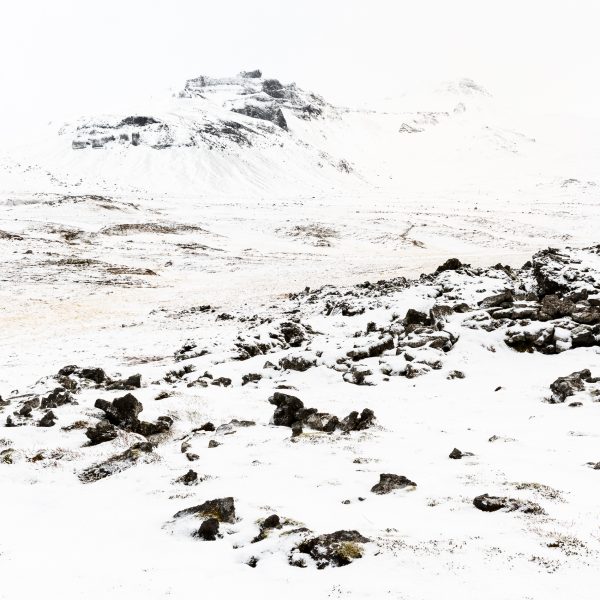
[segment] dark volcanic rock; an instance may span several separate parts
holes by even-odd
[[[507,512],[518,511],[530,514],[544,514],[543,509],[538,505],[532,502],[505,497],[489,496],[487,493],[474,498],[473,503],[475,507],[484,512],[495,512],[501,510]]]
[[[435,272],[439,273],[450,270],[457,270],[463,267],[467,267],[470,265],[463,264],[459,259],[455,258],[451,258],[446,260],[442,265],[438,266]]]
[[[242,377],[242,385],[246,385],[249,383],[255,383],[261,380],[262,379],[262,375],[257,373],[248,373]]]
[[[67,404],[76,404],[70,392],[61,387],[57,387],[44,398],[42,399],[41,404],[41,408],[57,408],[60,406]]]
[[[275,392],[272,397],[269,398],[269,402],[277,407],[276,408],[273,417],[273,424],[279,426],[284,426],[291,427],[294,422],[298,420],[296,417],[296,412],[304,407],[303,402],[298,398],[294,396],[280,392]]]
[[[215,541],[219,532],[219,520],[215,518],[209,518],[202,523],[195,536],[208,541]]]
[[[172,418],[165,416],[159,417],[155,423],[141,421],[137,418],[139,414],[143,409],[143,405],[131,394],[126,395],[115,399],[111,402],[101,399],[96,400],[95,407],[101,409],[105,414],[105,418],[113,425],[122,429],[147,436],[163,433],[169,430],[172,424]]]
[[[546,295],[542,300],[539,311],[539,320],[545,321],[571,315],[575,308],[575,304],[571,301],[560,297],[556,295]]]
[[[284,357],[279,361],[279,365],[282,369],[287,370],[291,370],[303,372],[316,365],[314,359],[308,359],[302,356],[297,355],[295,356],[290,356]]]
[[[273,514],[268,517],[263,521],[261,525],[261,529],[268,529],[279,528],[281,527],[279,515]]]
[[[558,378],[549,386],[552,392],[552,396],[550,400],[553,403],[563,403],[568,397],[573,396],[575,392],[584,390],[585,385],[585,381],[591,377],[591,372],[587,369],[578,372],[574,372],[567,376]]]
[[[502,292],[485,298],[477,304],[483,309],[495,307],[500,307],[504,305],[509,305],[513,303],[513,294],[511,290],[506,290]]]
[[[141,387],[141,374],[135,374],[125,379],[121,380],[110,381],[105,388],[108,390],[130,390]]]
[[[467,456],[473,456],[473,452],[463,452],[457,448],[454,448],[450,454],[449,453],[449,458],[457,460]]]
[[[425,325],[430,324],[430,320],[426,313],[418,311],[414,309],[410,308],[407,312],[403,320],[404,325]]]
[[[198,473],[191,469],[185,474],[176,480],[181,483],[187,486],[195,485],[199,482]]]
[[[235,507],[233,497],[226,497],[207,501],[200,505],[195,506],[179,511],[174,514],[174,518],[178,518],[190,516],[201,518],[214,518],[220,522],[235,523]]]
[[[41,418],[38,424],[41,427],[50,427],[55,425],[55,421],[57,418],[51,410],[50,410]]]
[[[93,427],[89,427],[86,431],[85,435],[90,441],[90,445],[95,445],[115,439],[118,435],[118,428],[106,420],[101,420]]]
[[[305,328],[298,323],[288,322],[283,322],[280,326],[280,330],[287,344],[288,344],[292,347],[297,347],[307,340],[307,336]]]
[[[82,378],[94,381],[94,383],[99,384],[103,383],[106,379],[106,374],[102,368],[83,368],[77,371],[77,372]]]
[[[346,432],[364,430],[368,428],[372,425],[375,418],[375,414],[371,409],[365,408],[360,414],[356,411],[353,411],[341,421],[340,426],[341,429]]]
[[[131,394],[127,394],[110,402],[102,399],[95,400],[95,407],[104,411],[108,421],[115,425],[123,428],[130,427],[136,422],[139,414],[143,409],[143,405]]]
[[[380,495],[387,494],[397,489],[402,489],[408,487],[416,487],[416,483],[403,476],[392,474],[380,474],[380,481],[371,488],[371,492]]]
[[[332,533],[323,535],[305,540],[298,545],[297,549],[299,553],[308,555],[316,561],[317,568],[321,569],[330,565],[340,567],[350,564],[353,560],[361,558],[363,554],[362,545],[371,541],[355,530],[343,530]]]
[[[449,458],[452,459],[460,459],[464,456],[462,452],[458,449],[456,448],[455,447],[449,455]]]

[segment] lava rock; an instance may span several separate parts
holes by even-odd
[[[244,375],[242,378],[242,386],[243,386],[249,383],[255,383],[261,380],[262,379],[262,375],[257,373],[251,373]]]
[[[89,427],[86,431],[85,435],[90,441],[90,445],[95,445],[115,439],[118,435],[118,429],[107,420],[101,420],[93,427]]]
[[[480,510],[486,512],[495,512],[501,510],[507,512],[520,511],[529,514],[544,514],[543,509],[538,505],[532,502],[505,497],[491,496],[487,494],[483,494],[474,498],[473,505]]]
[[[276,406],[272,421],[274,425],[291,427],[294,422],[298,420],[295,413],[300,409],[304,408],[303,402],[298,398],[294,396],[280,392],[275,392],[269,399],[270,403]]]
[[[479,307],[483,309],[502,306],[506,304],[512,304],[514,299],[513,294],[511,290],[504,290],[503,292],[485,298],[478,303]]]
[[[82,378],[90,380],[97,384],[101,384],[107,379],[105,371],[101,368],[96,367],[92,368],[83,368],[75,372]]]
[[[575,309],[575,305],[572,301],[565,299],[553,294],[549,294],[543,298],[540,306],[538,318],[543,321],[544,321],[571,315]]]
[[[191,516],[202,518],[214,518],[220,522],[235,523],[235,506],[233,497],[226,497],[207,501],[200,505],[195,506],[176,512],[173,517],[176,518]]]
[[[275,514],[268,516],[261,524],[261,529],[266,530],[266,529],[281,528],[281,525],[279,516]]]
[[[569,397],[574,395],[578,391],[582,391],[585,386],[585,381],[591,377],[591,372],[587,369],[581,370],[583,371],[574,372],[567,376],[558,378],[549,386],[552,392],[551,403],[562,403]]]
[[[134,374],[123,380],[119,380],[111,381],[106,387],[107,390],[130,390],[141,387],[141,374]]]
[[[411,325],[426,325],[430,324],[430,320],[426,313],[418,311],[414,309],[410,308],[407,312],[403,320],[404,325],[408,326]]]
[[[286,370],[291,370],[303,372],[314,366],[315,366],[315,360],[296,355],[297,356],[291,356],[283,357],[279,362],[279,368]]]
[[[371,488],[371,492],[380,495],[387,494],[397,489],[402,489],[408,487],[416,487],[416,483],[403,476],[392,474],[380,474],[380,481]]]
[[[322,569],[330,565],[338,567],[344,566],[349,564],[354,560],[361,558],[363,554],[362,545],[371,541],[355,530],[341,530],[333,533],[323,535],[305,540],[297,546],[297,551],[302,554],[308,554],[316,563],[318,569]]]
[[[203,522],[195,535],[198,537],[207,541],[215,541],[219,532],[219,520],[215,518],[209,518]]]
[[[292,347],[299,347],[303,342],[307,341],[306,329],[298,323],[288,322],[283,322],[280,326],[280,330],[287,344]]]
[[[55,422],[57,418],[55,414],[50,410],[41,418],[38,424],[41,427],[50,427],[55,425]]]
[[[71,395],[70,392],[61,387],[57,387],[45,397],[41,401],[41,408],[57,408],[66,404],[76,404]]]
[[[463,452],[456,448],[455,447],[449,455],[449,458],[457,460],[461,459],[466,456],[473,456],[473,453],[469,452]]]
[[[177,481],[187,486],[197,485],[199,479],[198,474],[194,470],[190,469],[187,473],[180,477]]]
[[[371,409],[365,408],[359,416],[358,411],[353,411],[341,421],[340,428],[345,432],[364,430],[370,427],[375,419],[375,414]]]
[[[459,259],[455,258],[451,258],[446,260],[443,264],[437,267],[435,273],[440,273],[446,271],[451,270],[455,271],[463,267],[467,267],[468,265],[462,263]]]

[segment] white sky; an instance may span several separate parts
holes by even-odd
[[[179,89],[185,79],[201,74],[230,75],[244,69],[261,68],[265,74],[321,93],[328,99],[344,103],[390,95],[422,83],[471,76],[494,93],[528,105],[543,104],[550,110],[585,112],[596,109],[599,100],[600,4],[597,0],[501,0],[293,0],[59,0],[4,0],[0,9],[0,118],[12,120],[24,110],[33,118],[93,107],[109,109],[117,99],[163,95],[165,88]]]

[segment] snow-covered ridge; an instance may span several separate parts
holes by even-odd
[[[319,118],[326,109],[333,110],[323,99],[312,93],[301,90],[294,84],[283,85],[276,79],[264,79],[260,71],[242,72],[238,77],[220,78],[201,76],[186,81],[184,89],[174,99],[171,114],[156,116],[134,115],[96,119],[88,117],[73,127],[65,127],[60,133],[74,135],[72,149],[101,148],[115,144],[139,146],[146,145],[158,149],[207,145],[211,147],[221,138],[225,143],[252,145],[252,139],[259,135],[278,134],[271,124],[282,130],[289,129],[282,108],[301,119]],[[185,99],[194,99],[194,103],[185,102]]]

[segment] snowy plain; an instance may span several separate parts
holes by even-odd
[[[578,287],[584,277],[592,300],[600,284],[598,252],[598,119],[527,113],[497,103],[492,94],[467,79],[368,109],[336,107],[293,87],[280,106],[287,128],[231,110],[245,104],[263,83],[232,78],[205,85],[200,96],[180,97],[49,127],[37,140],[21,140],[0,158],[1,399],[1,425],[12,414],[17,427],[1,427],[0,476],[5,513],[0,540],[1,598],[185,598],[200,594],[270,598],[428,598],[484,595],[489,598],[596,598],[599,573],[598,471],[587,463],[600,461],[594,381],[576,392],[582,406],[547,402],[553,380],[587,368],[600,377],[599,337],[578,346],[573,315],[596,307]],[[94,401],[122,397],[126,392],[75,374],[60,382],[54,377],[64,366],[101,367],[113,379],[140,373],[142,386],[132,390],[149,422],[165,414],[173,421],[169,430],[153,438],[158,445],[138,462],[97,481],[82,484],[81,473],[145,439],[122,427],[111,440],[90,446],[84,432],[103,416]],[[289,427],[271,425],[274,407],[268,400],[278,388],[301,399],[305,405],[340,417],[369,407],[377,418],[368,430],[327,432],[306,428],[293,438]],[[355,529],[370,540],[348,566],[318,569],[308,558],[304,569],[289,564],[302,537]],[[559,248],[564,271],[574,270],[580,279],[562,279],[558,291],[586,304],[540,319],[543,298],[533,269],[520,267],[548,246]],[[176,511],[221,497],[234,497],[236,519],[220,525],[220,538],[210,543],[191,536],[201,522],[172,519]],[[58,385],[72,385],[71,401],[54,407],[55,425],[37,427],[45,412],[40,405],[15,416],[28,401],[46,397]],[[551,320],[553,342],[516,349],[506,344],[510,327],[540,327]],[[472,499],[484,493],[534,502],[542,511],[478,511]],[[478,304],[508,289],[518,309],[530,311],[528,326],[512,315],[492,316],[507,306]],[[404,475],[418,484],[380,496],[370,491],[382,472]],[[433,307],[469,306],[419,323],[405,322],[409,308],[427,315]],[[347,353],[390,336],[393,347],[355,361]],[[74,149],[74,142],[112,129],[130,137]],[[254,544],[262,521],[273,513],[288,523]],[[298,322],[305,334],[297,345],[284,338],[281,323]],[[454,256],[469,264],[420,279]],[[453,340],[444,351],[430,345],[437,326]],[[278,362],[296,354],[312,362],[304,371]],[[124,122],[131,115],[150,115],[158,122],[143,126]],[[196,486],[177,481],[190,467],[200,476]],[[371,372],[365,382],[351,379],[358,366]],[[455,447],[473,454],[455,461],[447,457]],[[313,101],[321,112],[306,118],[303,107]],[[232,380],[226,387],[211,384],[219,376]],[[208,421],[216,431],[192,431]],[[141,144],[128,143],[139,128]]]

